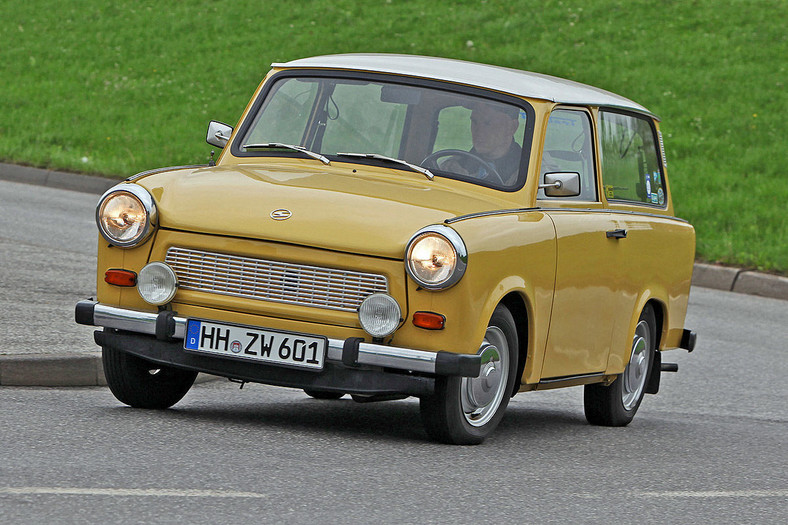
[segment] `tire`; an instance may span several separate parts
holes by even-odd
[[[656,337],[656,318],[652,307],[648,304],[640,315],[633,338],[630,360],[624,372],[612,383],[608,386],[598,384],[586,385],[584,393],[584,405],[586,419],[590,424],[604,426],[626,426],[632,421],[642,401],[654,361]]]
[[[450,377],[443,376],[436,378],[434,395],[419,399],[422,421],[429,437],[439,442],[461,445],[479,445],[496,428],[503,416],[511,396],[516,378],[518,347],[517,331],[513,316],[505,306],[499,305],[493,313],[484,338],[486,344],[480,351],[482,355],[482,372],[478,378]]]
[[[315,399],[324,400],[335,400],[339,399],[344,396],[344,393],[338,392],[326,391],[320,390],[304,389],[304,392],[309,396]]]
[[[121,402],[134,408],[153,409],[167,409],[182,399],[195,381],[198,373],[155,364],[133,355],[103,346],[102,351],[103,368],[109,388],[115,397]]]

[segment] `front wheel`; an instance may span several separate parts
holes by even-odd
[[[625,426],[631,422],[641,403],[654,360],[656,337],[656,318],[651,306],[647,305],[641,314],[635,329],[629,363],[623,373],[612,383],[608,386],[598,384],[586,385],[584,393],[584,403],[586,419],[590,424],[606,426]]]
[[[181,400],[191,387],[198,373],[159,365],[125,352],[102,346],[102,356],[103,366],[108,385],[114,396],[121,402],[134,408],[155,409],[166,409]]]
[[[513,390],[517,368],[518,342],[516,325],[510,312],[504,305],[499,305],[494,312],[489,323],[480,352],[482,359],[481,373],[477,378],[457,377],[437,377],[435,387],[435,393],[431,396],[421,398],[420,403],[422,421],[429,436],[436,441],[461,445],[479,444],[494,430],[502,418]]]

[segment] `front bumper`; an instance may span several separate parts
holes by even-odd
[[[210,356],[200,356],[184,351],[182,341],[185,335],[186,319],[170,311],[146,312],[105,305],[91,300],[83,300],[76,304],[75,317],[78,324],[105,327],[104,332],[96,332],[96,344],[128,352],[155,362],[254,382],[356,393],[407,393],[413,395],[427,395],[431,393],[434,376],[478,377],[482,361],[479,355],[458,354],[444,351],[434,352],[364,342],[357,338],[342,340],[329,338],[324,370],[320,372],[286,369],[282,367]],[[403,381],[402,388],[398,388],[392,376],[399,376]],[[366,378],[359,382],[359,377]]]

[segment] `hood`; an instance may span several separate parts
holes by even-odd
[[[446,179],[427,180],[417,173],[353,164],[335,163],[330,166],[315,166],[315,160],[284,160],[263,165],[243,165],[180,169],[154,173],[134,180],[152,194],[157,204],[160,227],[187,231],[259,239],[390,258],[402,258],[405,244],[419,228],[462,214],[512,207],[512,203],[490,195],[501,192]],[[273,220],[272,212],[283,209],[291,212],[287,220]]]

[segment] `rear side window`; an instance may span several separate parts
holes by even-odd
[[[620,200],[660,206],[664,206],[666,202],[664,179],[659,158],[659,145],[653,124],[647,117],[604,111],[600,111],[600,133],[602,177],[605,194],[608,200]]]

